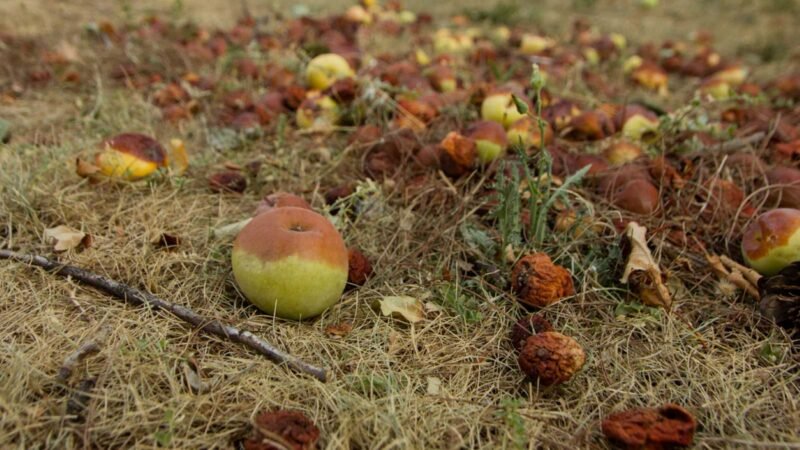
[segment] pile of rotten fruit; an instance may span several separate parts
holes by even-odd
[[[227,32],[173,24],[155,17],[121,30],[106,22],[90,30],[96,43],[119,56],[106,73],[120,85],[143,92],[160,110],[164,120],[177,126],[200,115],[239,138],[256,140],[293,126],[300,136],[347,137],[346,147],[361,161],[362,179],[373,179],[383,189],[430,196],[429,202],[444,201],[454,185],[470,187],[480,205],[472,209],[489,229],[505,220],[502,210],[516,199],[517,242],[499,232],[491,235],[502,245],[496,263],[510,267],[505,283],[526,310],[543,308],[575,295],[572,275],[542,251],[542,233],[617,235],[627,248],[624,281],[644,304],[669,310],[671,300],[665,277],[647,244],[653,237],[681,251],[690,267],[712,270],[730,286],[760,300],[761,313],[788,329],[798,326],[796,261],[800,254],[800,114],[800,75],[787,75],[771,80],[751,80],[748,68],[715,52],[711,35],[699,32],[683,41],[628,46],[622,34],[604,34],[582,20],[574,24],[571,35],[559,40],[523,29],[477,23],[460,16],[437,26],[430,16],[405,10],[396,2],[380,5],[367,0],[338,16],[261,21],[246,16]],[[347,249],[334,225],[299,196],[280,192],[266,197],[251,220],[238,231],[232,255],[233,276],[246,297],[266,313],[290,319],[313,318],[337,301],[348,283],[362,285],[373,272],[368,259],[356,249]],[[79,157],[77,173],[94,181],[134,180],[185,169],[190,159],[181,141],[171,140],[168,152],[156,139],[128,130],[99,144],[95,155]],[[585,353],[577,341],[555,330],[541,312],[522,317],[510,333],[522,371],[543,387],[566,382],[585,364]],[[628,448],[659,448],[691,444],[697,423],[682,406],[668,404],[658,408],[625,411],[608,417],[601,426],[608,438]],[[257,431],[245,448],[269,448],[264,439],[282,439],[287,448],[313,448],[320,432],[300,413],[280,411],[259,416],[257,430],[272,430],[267,438]],[[90,72],[56,49],[27,75],[28,85],[81,82]],[[248,173],[259,169],[257,164],[231,167],[208,178],[215,192],[243,192],[248,186]],[[185,64],[166,67],[126,58],[122,49],[131,44],[181,56]],[[324,199],[331,206],[353,195],[358,179],[346,185],[329,186]],[[371,54],[362,49],[377,36],[400,43],[401,52]],[[613,213],[613,227],[598,227],[589,211]],[[247,80],[252,89],[230,89],[238,80]],[[582,202],[573,202],[567,191],[578,192]],[[681,96],[671,93],[670,86],[682,85]]]

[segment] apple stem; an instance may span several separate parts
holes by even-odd
[[[278,364],[285,364],[293,370],[311,375],[322,382],[326,382],[326,372],[324,368],[316,367],[278,349],[267,341],[247,331],[223,324],[219,321],[201,316],[189,308],[169,302],[150,293],[75,266],[63,264],[38,255],[22,254],[0,248],[0,259],[6,259],[40,267],[55,274],[75,279],[133,305],[145,305],[155,309],[161,309],[169,312],[180,319],[204,331],[224,339],[244,345],[258,352]]]

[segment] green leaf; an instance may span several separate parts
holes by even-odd
[[[464,222],[460,227],[460,231],[467,245],[474,250],[486,256],[492,256],[496,254],[497,245],[490,235],[485,231],[481,229],[476,225],[470,222]]]
[[[10,141],[11,135],[11,123],[5,120],[0,119],[0,143],[6,143]]]

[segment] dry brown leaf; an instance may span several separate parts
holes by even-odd
[[[76,160],[76,174],[83,178],[88,178],[93,181],[99,178],[100,172],[100,168],[97,166],[78,157]]]
[[[81,59],[77,48],[69,42],[62,40],[56,47],[56,52],[66,61],[71,63],[75,62],[79,62]]]
[[[440,394],[441,390],[442,380],[437,377],[427,377],[427,387],[426,391],[428,395],[436,396]]]
[[[335,339],[339,339],[347,335],[351,332],[353,327],[351,323],[347,322],[343,322],[329,325],[325,328],[325,332],[330,338]]]
[[[628,284],[638,293],[642,302],[649,306],[656,306],[669,309],[672,301],[670,293],[664,282],[664,277],[659,266],[655,261],[647,245],[646,234],[647,229],[635,222],[631,222],[626,226],[625,235],[630,246],[630,252],[621,282]]]
[[[392,316],[401,318],[410,323],[415,323],[424,319],[425,315],[424,307],[421,301],[413,297],[405,296],[386,296],[379,302],[382,314],[385,316]]]
[[[61,225],[53,228],[44,229],[44,236],[47,240],[55,240],[54,251],[61,252],[78,247],[82,244],[88,244],[92,241],[88,234],[65,225]]]
[[[200,376],[196,370],[188,362],[184,361],[182,364],[183,372],[185,378],[188,385],[194,393],[202,393],[207,391],[208,387],[202,380]]]
[[[183,174],[189,166],[189,158],[183,141],[179,139],[170,139],[170,148],[171,152],[170,158],[173,169],[177,175]]]

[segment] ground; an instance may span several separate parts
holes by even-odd
[[[72,280],[0,259],[0,448],[233,448],[249,433],[254,418],[262,410],[287,409],[303,411],[321,430],[320,448],[610,448],[599,427],[604,416],[626,408],[679,403],[697,418],[696,448],[800,448],[800,358],[786,332],[759,319],[757,304],[749,296],[723,285],[697,255],[654,238],[651,248],[669,276],[674,302],[671,312],[642,308],[617,278],[620,260],[617,234],[549,235],[540,247],[573,273],[577,294],[544,310],[556,328],[582,344],[588,358],[582,370],[567,384],[546,388],[524,378],[509,340],[509,328],[523,313],[512,292],[494,275],[473,275],[486,224],[473,213],[480,209],[479,188],[493,183],[488,174],[455,181],[438,172],[412,187],[364,177],[360,150],[347,143],[347,128],[331,135],[300,133],[285,124],[235,148],[216,149],[212,142],[222,138],[211,107],[178,124],[164,120],[149,91],[136,90],[108,76],[123,50],[92,39],[89,24],[139,23],[151,13],[179,22],[195,21],[205,27],[230,29],[247,5],[254,17],[290,16],[297,3],[211,0],[76,1],[8,0],[0,3],[0,34],[32,39],[36,52],[2,43],[0,59],[12,62],[0,72],[0,118],[11,124],[11,141],[0,145],[0,247],[50,257],[92,270],[263,337],[297,357],[328,369],[331,379],[325,383],[276,365],[244,347],[193,329],[168,313],[131,306]],[[276,319],[253,308],[237,290],[230,269],[231,236],[214,234],[218,228],[250,217],[263,195],[278,191],[296,192],[324,213],[326,190],[359,179],[359,190],[334,219],[349,246],[358,247],[373,263],[375,274],[318,319],[300,323]],[[451,15],[476,11],[566,40],[575,18],[585,18],[604,32],[621,32],[633,48],[647,41],[684,40],[695,30],[712,30],[718,51],[751,67],[753,80],[765,80],[800,69],[800,4],[790,0],[753,1],[671,0],[649,11],[632,0],[509,2],[428,2],[412,0],[404,6],[445,23]],[[163,174],[142,182],[93,184],[75,174],[75,157],[91,154],[101,140],[128,130],[185,142],[191,163],[185,175]],[[65,42],[75,51],[80,82],[31,82],[25,65]],[[390,295],[413,296],[438,309],[414,325],[380,315],[373,304]],[[211,192],[206,178],[228,164],[243,166],[255,160],[262,163],[243,194]],[[68,225],[92,235],[90,248],[55,254],[43,230],[60,225]],[[124,50],[172,75],[182,74],[189,62],[167,49],[136,46]],[[83,343],[106,335],[97,353],[83,360],[64,384],[55,378],[65,359]],[[679,84],[667,100],[637,89],[637,95],[671,110],[683,106],[691,88]],[[620,214],[598,200],[591,220],[608,232]],[[733,255],[739,225],[732,222],[710,246]],[[640,220],[653,230],[698,218],[657,214]],[[303,3],[313,15],[342,11],[348,4],[318,0]],[[591,105],[599,103],[583,83],[558,87]],[[364,45],[372,52],[408,47],[408,42],[374,40]],[[175,250],[154,245],[165,232],[181,239]],[[330,328],[348,323],[353,329],[338,338]],[[498,258],[500,279],[511,271],[509,262]],[[571,198],[576,203],[596,201],[577,191]],[[712,168],[721,157],[710,154],[702,160]],[[74,406],[82,391],[91,390],[80,406]],[[523,244],[512,250],[518,254],[531,249]],[[23,93],[14,93],[14,83],[23,83]],[[210,74],[224,73],[221,63]]]

